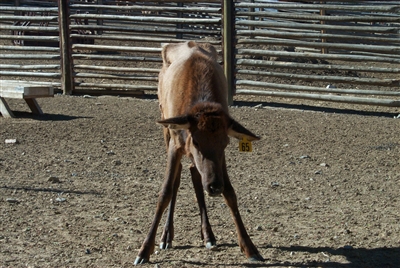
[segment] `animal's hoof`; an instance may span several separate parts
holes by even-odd
[[[249,261],[256,262],[263,262],[266,260],[259,254],[255,254],[257,255],[250,256],[248,259]]]
[[[136,265],[143,264],[148,262],[148,259],[142,258],[139,256],[135,259],[134,265]]]
[[[172,242],[167,243],[161,242],[159,246],[160,249],[168,249],[172,248]]]
[[[215,251],[213,250],[217,250],[218,247],[217,246],[215,241],[213,242],[207,242],[206,244],[206,248]]]

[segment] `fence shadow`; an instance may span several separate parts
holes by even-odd
[[[78,116],[73,116],[61,114],[46,114],[48,113],[40,114],[34,114],[30,112],[14,111],[13,110],[14,115],[18,118],[31,119],[41,121],[69,121],[77,119],[86,118],[92,118],[94,117]]]
[[[334,114],[360,115],[364,116],[383,117],[392,118],[397,117],[400,113],[381,112],[367,111],[352,109],[335,108],[312,106],[313,105],[296,104],[292,104],[272,102],[264,102],[242,101],[234,101],[232,106],[245,107],[249,107],[254,108],[259,105],[262,105],[262,107],[277,108],[287,109],[291,109],[303,111],[310,111],[327,113]],[[158,98],[156,94],[145,94],[140,98],[147,99],[157,100]]]
[[[255,107],[262,104],[262,107],[277,108],[292,109],[304,111],[310,111],[337,114],[360,115],[364,116],[383,117],[393,118],[398,116],[400,114],[398,113],[382,112],[366,111],[351,109],[334,108],[324,107],[320,107],[308,105],[300,104],[290,104],[270,102],[262,102],[240,101],[235,101],[233,106],[244,107]]]
[[[266,262],[247,262],[235,264],[229,264],[229,267],[311,267],[334,268],[393,268],[400,267],[400,248],[376,248],[372,249],[362,248],[340,248],[336,249],[329,247],[313,247],[294,246],[290,247],[274,247],[272,248],[287,252],[300,253],[314,253],[312,254],[323,253],[326,255],[326,261],[320,261],[297,262],[283,261],[268,261],[268,256],[263,256],[266,258]],[[166,261],[180,261],[190,266],[205,266],[209,265],[206,261],[196,260],[176,260],[170,259],[168,260],[163,260],[160,265]],[[330,261],[330,256],[345,256],[347,263],[341,263]],[[183,250],[193,248],[196,246],[179,246],[173,248]],[[218,247],[237,247],[237,244],[223,244]],[[226,264],[222,263],[216,266],[226,266]]]

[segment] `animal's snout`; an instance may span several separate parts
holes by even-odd
[[[206,188],[207,193],[211,196],[217,196],[221,194],[222,194],[223,190],[223,185],[219,183],[215,182],[208,184],[207,189]]]

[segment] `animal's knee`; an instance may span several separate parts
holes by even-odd
[[[164,204],[164,203],[168,204],[172,197],[173,191],[172,187],[171,189],[162,189],[159,194],[159,200],[158,198],[159,204]]]

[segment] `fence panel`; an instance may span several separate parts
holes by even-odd
[[[254,94],[293,98],[298,98],[392,106],[400,106],[400,6],[397,1],[285,1],[252,0],[236,2],[236,33],[237,43],[236,66],[236,94]]]
[[[157,87],[157,75],[161,65],[161,44],[189,40],[213,43],[219,52],[224,51],[224,66],[230,85],[230,91],[236,94],[248,94],[372,104],[377,105],[398,106],[400,93],[400,6],[397,1],[301,1],[246,0],[233,2],[232,8],[225,8],[225,19],[231,18],[234,23],[222,22],[223,7],[229,0],[206,0],[199,2],[184,0],[177,2],[165,0],[159,2],[122,0],[61,0],[68,4],[68,48],[60,46],[60,24],[58,0],[7,0],[0,5],[0,76],[12,79],[23,79],[47,82],[59,87],[66,84],[64,79],[60,80],[67,72],[60,62],[64,51],[69,52],[73,93],[104,94],[132,94],[155,91]],[[232,26],[231,37],[226,34],[222,41],[222,24]]]
[[[91,94],[132,94],[150,91],[156,91],[157,85],[158,73],[161,67],[161,43],[180,42],[186,40],[209,41],[220,47],[221,41],[221,9],[218,3],[204,1],[198,4],[166,1],[158,2],[116,1],[101,0],[94,2],[79,3],[75,1],[70,5],[71,11],[70,19],[82,22],[71,25],[71,38],[85,38],[86,43],[76,43],[72,45],[72,57],[74,65],[75,92],[87,92]]]
[[[213,43],[221,54],[221,5],[219,1],[207,0],[200,2],[184,1],[176,2],[170,1],[154,2],[150,1],[106,0],[16,0],[1,4],[0,11],[2,15],[0,21],[0,46],[1,56],[0,73],[1,77],[9,76],[11,80],[25,78],[31,80],[49,82],[68,93],[129,95],[157,90],[158,73],[161,67],[161,44],[189,40]],[[65,27],[68,38],[60,43],[69,46],[68,48],[59,47],[60,26],[61,16],[58,9],[59,3],[65,3],[68,27]],[[71,68],[72,88],[63,88],[68,79],[63,77],[69,67]],[[62,66],[61,58],[71,58],[66,66]]]
[[[57,2],[53,0],[41,1],[24,1],[7,1],[0,5],[0,79],[40,81],[54,85],[59,87],[61,74],[60,65],[59,35]]]

